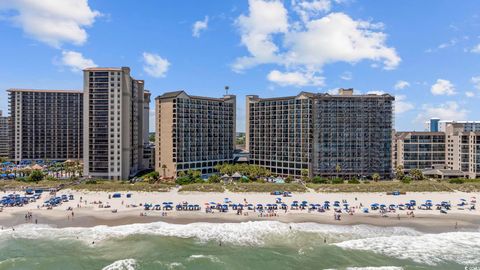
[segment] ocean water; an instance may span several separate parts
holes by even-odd
[[[0,269],[129,269],[259,269],[263,270],[276,269],[353,269],[465,269],[465,266],[480,266],[480,232],[455,232],[435,234],[425,234],[409,228],[395,227],[386,228],[363,225],[347,226],[310,223],[284,223],[273,221],[239,223],[197,223],[182,225],[159,222],[147,224],[136,224],[112,227],[100,226],[89,228],[54,228],[44,225],[25,225],[0,231]]]

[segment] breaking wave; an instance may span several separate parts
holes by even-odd
[[[383,236],[379,237],[349,240],[334,244],[342,248],[369,251],[401,259],[408,259],[420,263],[431,265],[435,265],[448,261],[455,262],[462,265],[480,265],[480,232],[448,232],[450,233],[430,234],[419,235],[414,237],[406,235],[395,235],[388,237]]]

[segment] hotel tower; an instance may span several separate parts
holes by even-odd
[[[360,95],[353,95],[353,89],[340,89],[337,95],[322,93],[318,94],[303,92],[295,96],[272,98],[260,98],[256,96],[247,96],[246,103],[246,146],[250,154],[250,163],[267,168],[275,175],[284,175],[301,176],[303,170],[307,171],[309,176],[314,176],[369,177],[374,173],[378,173],[384,177],[388,177],[392,174],[391,155],[391,149],[393,128],[393,105],[394,97],[387,94],[379,95],[374,94]]]
[[[127,179],[143,169],[144,128],[145,102],[144,81],[135,79],[130,76],[130,68],[126,67],[119,68],[88,68],[84,70],[84,145],[83,149],[84,163],[84,175],[93,178],[102,178],[114,180],[120,180]]]
[[[58,161],[73,160],[79,160],[82,158],[83,106],[83,96],[81,91],[61,90],[8,89],[9,97],[9,103],[11,119],[10,124],[11,144],[12,144],[10,156],[14,161],[18,162],[24,160],[54,160]]]
[[[226,95],[221,98],[202,97],[189,95],[183,91],[165,93],[156,98],[156,109],[155,168],[163,177],[176,177],[180,171],[199,170],[203,174],[213,173],[215,164],[228,163],[233,162],[233,153],[235,148],[236,124],[236,97],[232,95]]]

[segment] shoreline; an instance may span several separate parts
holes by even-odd
[[[182,192],[175,191],[165,192],[127,192],[133,194],[130,199],[125,197],[126,192],[122,192],[122,198],[109,198],[114,193],[108,192],[95,192],[64,190],[56,195],[70,194],[74,196],[73,200],[48,210],[40,205],[50,196],[44,193],[38,201],[19,207],[6,207],[0,214],[0,224],[4,229],[30,223],[46,224],[58,228],[74,227],[115,226],[146,223],[163,222],[174,224],[186,224],[202,222],[213,223],[236,223],[252,221],[277,221],[285,223],[304,223],[309,222],[332,225],[369,225],[381,227],[409,227],[424,233],[437,233],[459,231],[479,231],[480,225],[480,213],[479,209],[471,210],[462,210],[455,206],[462,197],[467,199],[475,197],[476,193],[448,192],[431,193],[426,192],[395,196],[387,195],[383,193],[317,193],[313,192],[295,193],[292,197],[280,198],[288,205],[295,200],[301,201],[306,200],[310,203],[320,203],[327,200],[332,202],[346,200],[354,210],[353,216],[343,212],[340,221],[334,219],[334,211],[331,209],[323,213],[305,210],[277,210],[274,215],[260,217],[258,211],[245,210],[243,215],[237,215],[235,209],[225,213],[205,213],[204,204],[213,201],[221,203],[225,198],[230,198],[233,203],[240,203],[246,200],[251,204],[263,203],[261,204],[273,203],[277,197],[266,193],[220,193]],[[398,210],[393,213],[387,213],[387,217],[382,217],[378,211],[362,212],[360,207],[366,207],[375,202],[389,204],[396,204],[403,203],[412,199],[417,200],[418,205],[429,198],[436,203],[442,201],[451,201],[453,208],[446,214],[442,214],[437,210],[415,210],[415,218],[406,214],[407,210]],[[175,204],[185,201],[202,206],[202,211],[179,211],[145,210],[139,205],[146,203],[160,204],[166,201],[171,201]],[[99,208],[99,201],[111,208]],[[32,214],[32,218],[26,221],[25,216],[28,212]],[[117,213],[111,213],[114,208]],[[67,211],[67,207],[74,210]],[[72,211],[75,215],[72,219]],[[167,216],[162,215],[167,212]]]

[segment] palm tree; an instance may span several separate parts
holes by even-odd
[[[339,178],[339,175],[341,171],[341,167],[340,164],[337,164],[335,168],[337,174],[337,178]]]
[[[309,170],[307,169],[302,169],[301,171],[302,181],[306,183],[307,181],[308,183]]]
[[[404,176],[404,167],[401,165],[400,165],[395,168],[395,175],[398,180],[402,180]]]
[[[378,173],[374,173],[372,176],[372,180],[376,182],[380,180],[380,175]]]
[[[418,169],[412,169],[409,174],[411,175],[412,179],[417,180],[423,180],[424,178],[422,171],[421,171]]]
[[[163,178],[167,177],[166,176],[166,171],[167,167],[164,163],[161,167],[163,171]]]

